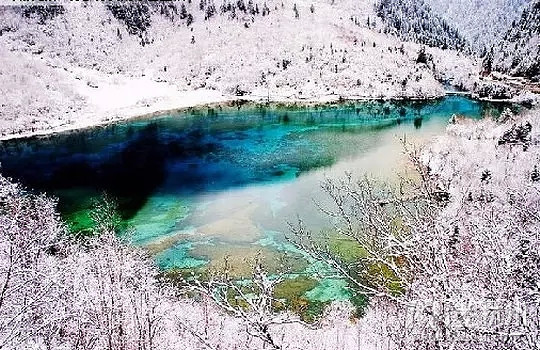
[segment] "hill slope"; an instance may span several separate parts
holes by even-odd
[[[496,70],[510,75],[527,77],[537,81],[540,81],[540,1],[536,0],[528,7],[524,10],[520,19],[514,23],[504,36],[500,42],[495,45],[490,53],[484,61],[485,68]]]
[[[523,10],[531,0],[501,0],[481,1],[459,0],[426,0],[426,3],[431,6],[433,10],[455,26],[459,31],[471,44],[475,48],[477,52],[483,55],[488,52],[490,48],[500,40],[511,25],[513,21],[518,20]]]
[[[412,41],[423,44],[444,49],[448,48],[463,51],[469,49],[466,40],[458,33],[459,32],[440,16],[434,12],[423,0],[379,0],[376,6],[377,14],[383,21],[386,25],[385,32],[395,34],[406,41]]]
[[[242,98],[276,101],[307,100],[321,101],[344,98],[430,98],[444,95],[444,89],[439,80],[455,81],[464,86],[470,85],[478,69],[474,61],[454,51],[435,49],[429,51],[435,66],[418,62],[420,46],[383,33],[384,26],[368,21],[376,18],[374,1],[251,0],[224,1],[221,5],[211,0],[197,2],[143,3],[124,5],[98,3],[74,4],[68,2],[52,7],[37,6],[3,7],[0,11],[0,45],[5,49],[0,52],[0,91],[5,98],[1,107],[0,134],[4,135],[70,127],[84,123],[90,125],[103,121],[202,103]]]

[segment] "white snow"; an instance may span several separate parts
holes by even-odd
[[[100,3],[89,3],[85,6],[65,4],[65,12],[41,25],[35,18],[24,18],[13,9],[0,12],[0,18],[8,29],[0,37],[0,84],[4,98],[0,107],[0,136],[5,138],[72,129],[161,111],[243,98],[260,101],[330,101],[339,99],[392,98],[431,98],[444,96],[444,88],[437,79],[452,80],[464,86],[472,86],[476,66],[473,60],[451,51],[432,50],[437,61],[435,68],[415,62],[421,46],[379,33],[372,1],[297,1],[266,1],[270,11],[269,16],[240,14],[232,20],[229,13],[219,14],[205,20],[196,3],[185,3],[188,12],[193,14],[194,22],[189,27],[178,15],[171,19],[152,11],[150,26],[144,35],[147,43],[143,46],[139,37],[128,33],[124,24],[119,21]],[[298,9],[300,18],[295,18],[294,3]],[[265,2],[257,2],[260,9]],[[366,26],[370,17],[371,28]],[[309,9],[313,3],[314,13]]]
[[[521,13],[530,0],[498,0],[482,1],[460,0],[425,0],[428,4],[451,23],[455,24],[460,31],[473,45],[477,50],[488,50],[494,45],[498,43],[504,35],[513,21],[518,20]]]

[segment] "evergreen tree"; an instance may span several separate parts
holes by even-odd
[[[185,5],[185,4],[182,3],[181,5],[180,12],[180,19],[185,19],[187,16],[188,15],[187,12]]]

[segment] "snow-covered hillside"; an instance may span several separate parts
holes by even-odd
[[[534,0],[523,12],[521,18],[513,23],[500,42],[495,45],[484,61],[486,68],[502,72],[516,76],[524,76],[540,82],[540,1]]]
[[[518,20],[524,8],[532,0],[478,0],[474,1],[468,0],[425,0],[435,11],[456,27],[460,32],[480,54],[485,53],[502,38],[513,22]]]
[[[432,98],[445,94],[440,79],[471,87],[479,68],[474,60],[453,51],[428,48],[428,57],[432,57],[435,65],[418,60],[421,46],[383,33],[384,26],[376,14],[375,1],[329,0],[308,1],[304,0],[255,0],[218,3],[205,0],[199,2],[166,3],[127,5],[107,5],[100,3],[73,4],[67,3],[60,7],[3,7],[0,11],[0,46],[0,90],[4,98],[0,107],[0,133],[4,135],[90,125],[109,120],[196,104],[242,98],[277,101],[307,100],[322,101],[344,98]]]
[[[450,24],[439,15],[434,12],[423,0],[379,0],[376,6],[378,15],[386,25],[384,32],[389,33],[394,33],[406,41],[412,41],[434,47],[439,47],[444,49],[448,48],[461,51],[469,51],[469,46],[467,42],[460,34],[455,27]]]

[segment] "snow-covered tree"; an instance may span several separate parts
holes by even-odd
[[[394,34],[407,41],[413,41],[422,44],[445,49],[451,49],[463,51],[469,51],[469,46],[467,42],[459,33],[456,29],[435,12],[422,0],[400,0],[396,1],[384,0],[378,0],[376,7],[377,15],[382,19],[385,24],[385,32]]]
[[[493,46],[491,50],[486,56],[484,60],[484,66],[486,69],[499,71],[510,75],[527,77],[537,81],[540,81],[540,1],[536,0],[531,2],[529,6],[525,8],[519,20],[515,20],[500,41]]]
[[[336,231],[357,248],[359,257],[354,261],[346,261],[303,225],[295,227],[297,245],[331,265],[357,289],[371,297],[371,308],[367,315],[378,320],[382,334],[393,341],[390,348],[401,349],[494,349],[535,349],[539,346],[540,325],[538,314],[540,307],[540,241],[538,235],[540,217],[536,214],[540,208],[540,190],[533,168],[540,156],[537,112],[524,120],[515,120],[508,111],[501,119],[507,122],[498,126],[491,119],[474,124],[456,118],[449,127],[448,134],[423,152],[408,151],[416,170],[415,181],[409,180],[393,191],[364,179],[354,180],[350,175],[341,180],[326,180],[323,186],[335,205],[322,210],[336,223]]]

